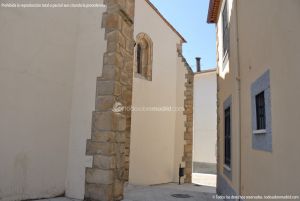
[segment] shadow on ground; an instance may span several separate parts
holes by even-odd
[[[215,187],[203,186],[196,185],[190,184],[179,185],[174,183],[166,184],[151,186],[139,186],[127,185],[125,192],[125,197],[123,201],[181,201],[179,200],[186,201],[209,201],[216,200],[212,197],[215,195]],[[171,196],[177,194],[181,195],[185,195],[189,198],[178,198]]]
[[[173,183],[158,185],[148,186],[142,186],[126,185],[125,192],[125,196],[123,201],[214,201],[213,197],[215,194],[215,187],[204,186],[191,184],[186,184],[180,185]],[[58,198],[53,198],[38,200],[39,201],[79,201],[79,200],[68,198],[60,197]],[[178,198],[171,196],[175,194],[182,196],[186,196],[189,198]]]

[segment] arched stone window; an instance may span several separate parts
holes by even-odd
[[[137,57],[136,55],[137,59],[136,57],[137,62],[136,60],[137,64],[137,72],[138,74],[142,74],[142,57],[141,59],[142,55],[142,49],[140,44],[137,44]]]
[[[144,33],[141,33],[137,35],[136,42],[136,51],[135,68],[135,72],[139,75],[150,81],[152,80],[152,69],[153,49],[153,44],[151,39],[148,35]]]

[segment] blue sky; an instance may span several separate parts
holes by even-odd
[[[178,31],[188,41],[184,46],[183,53],[186,58],[193,69],[195,69],[195,57],[201,56],[202,60],[201,61],[202,69],[207,69],[216,67],[216,40],[215,25],[206,23],[208,8],[209,0],[189,0],[185,1],[179,0],[150,0],[159,10],[163,15]]]

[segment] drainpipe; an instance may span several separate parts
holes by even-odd
[[[237,38],[236,36],[237,42],[237,75],[236,79],[238,87],[238,105],[239,109],[238,120],[238,132],[239,130],[238,139],[238,155],[239,165],[238,178],[239,176],[238,183],[239,183],[238,188],[238,193],[240,197],[242,188],[241,179],[241,159],[242,161],[241,152],[241,144],[242,140],[241,135],[241,86],[240,67],[240,53],[239,34],[239,30],[238,11],[238,0],[236,0],[236,5],[235,9],[236,15],[236,26]]]

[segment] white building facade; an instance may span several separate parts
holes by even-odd
[[[217,92],[216,71],[214,68],[213,70],[209,70],[197,72],[194,75],[194,130],[194,134],[193,158],[194,168],[193,172],[208,173],[215,173],[216,165],[216,160],[217,126],[217,117],[216,113],[217,105]]]
[[[92,113],[103,106],[110,107],[109,99],[98,98],[99,93],[107,93],[110,89],[108,85],[99,86],[99,80],[112,76],[116,72],[104,71],[107,63],[116,62],[116,58],[111,59],[109,51],[115,50],[107,42],[114,36],[106,34],[116,25],[114,20],[103,23],[103,14],[107,12],[106,7],[94,8],[40,8],[8,8],[0,7],[0,91],[2,92],[0,104],[0,200],[20,200],[53,197],[62,195],[83,200],[85,196],[94,197],[111,196],[109,192],[99,195],[87,190],[87,182],[106,182],[107,177],[101,174],[87,177],[86,168],[95,167],[96,157],[86,155],[94,147],[86,145],[88,138],[94,140],[92,125],[96,123],[103,125],[113,120],[105,118],[98,121],[92,118]],[[151,68],[151,80],[147,80],[144,75],[139,75],[134,66],[132,100],[134,107],[162,107],[169,106],[180,109],[176,112],[133,112],[131,119],[130,154],[128,149],[124,163],[129,167],[129,182],[135,184],[154,184],[177,181],[179,163],[184,164],[184,152],[190,151],[184,149],[186,141],[184,135],[186,118],[183,113],[184,107],[186,74],[190,72],[179,53],[185,40],[148,1],[135,1],[134,40],[142,32],[151,39],[152,47]],[[110,147],[101,141],[104,135],[100,135],[99,140],[103,151],[109,151]],[[125,47],[131,50],[131,44],[125,41]],[[102,0],[93,3],[103,4]]]

